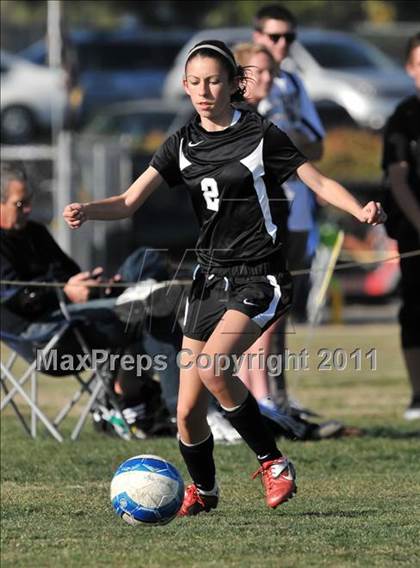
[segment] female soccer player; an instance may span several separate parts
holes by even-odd
[[[295,471],[291,462],[277,448],[274,437],[265,427],[257,404],[235,372],[238,359],[273,321],[288,309],[291,299],[291,287],[282,252],[282,230],[286,217],[280,184],[294,172],[322,198],[352,214],[362,222],[375,224],[384,220],[380,204],[372,202],[363,207],[339,184],[321,175],[294,146],[285,134],[253,112],[234,110],[230,103],[243,97],[243,70],[238,67],[231,52],[223,42],[201,41],[188,54],[185,70],[184,87],[198,115],[166,141],[155,154],[148,169],[122,194],[98,202],[69,204],[62,213],[70,227],[77,228],[88,219],[114,220],[129,217],[165,179],[170,187],[182,183],[188,187],[201,228],[196,249],[198,261],[185,313],[178,404],[179,447],[194,483],[187,487],[180,515],[193,515],[217,507],[218,489],[213,458],[213,440],[206,420],[207,390],[216,397],[231,422],[257,457],[260,466],[255,475],[261,475],[268,507],[274,508],[291,498],[296,490]]]

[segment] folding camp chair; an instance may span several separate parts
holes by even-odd
[[[74,406],[78,403],[84,393],[88,394],[88,400],[82,410],[70,437],[73,441],[78,438],[88,416],[101,394],[105,392],[111,405],[121,418],[127,439],[131,438],[130,429],[122,413],[112,386],[112,374],[105,368],[93,368],[86,380],[78,372],[58,371],[51,373],[43,368],[42,373],[47,375],[62,376],[73,376],[78,383],[78,389],[53,420],[47,417],[38,405],[37,394],[38,373],[37,364],[39,360],[44,362],[50,353],[58,346],[66,334],[71,334],[76,341],[82,353],[87,356],[87,360],[91,363],[91,351],[85,338],[83,332],[84,319],[80,317],[70,317],[63,296],[59,293],[59,303],[63,318],[61,325],[52,338],[47,341],[48,337],[44,336],[33,337],[29,340],[1,331],[1,340],[10,348],[11,352],[6,362],[1,361],[1,385],[3,396],[0,407],[2,412],[8,404],[13,409],[26,432],[34,438],[37,434],[37,421],[42,422],[48,431],[57,441],[62,442],[64,438],[58,428]],[[18,394],[25,401],[31,412],[31,420],[29,426],[15,399]],[[12,371],[15,362],[19,357],[25,360],[28,366],[20,377],[15,377]],[[45,344],[39,354],[39,358],[34,357],[34,344]],[[25,391],[24,386],[30,380],[29,392]]]

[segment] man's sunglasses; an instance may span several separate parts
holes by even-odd
[[[291,44],[296,38],[296,33],[294,32],[290,32],[275,34],[271,34],[263,32],[267,37],[269,37],[272,42],[276,44],[281,38],[285,38],[286,43]]]
[[[32,197],[30,197],[24,200],[20,200],[14,203],[13,204],[15,208],[19,210],[23,210],[25,208],[31,207],[32,203]]]

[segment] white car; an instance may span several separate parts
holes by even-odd
[[[387,118],[401,100],[413,91],[412,83],[403,71],[390,59],[374,46],[352,34],[319,29],[299,28],[297,41],[292,44],[289,58],[284,62],[286,70],[297,71],[304,81],[309,95],[318,107],[329,109],[333,113],[342,112],[351,118],[353,122],[363,127],[378,129],[383,127]],[[241,42],[252,41],[252,28],[221,28],[201,31],[193,36],[177,56],[175,63],[166,80],[163,93],[165,97],[180,97],[184,94],[181,83],[186,58],[189,51],[195,44],[206,39],[222,40],[230,46]]]
[[[32,141],[38,131],[50,128],[53,120],[61,121],[66,103],[65,79],[63,71],[33,64],[21,58],[2,51],[1,56],[1,133],[2,143],[23,144]]]

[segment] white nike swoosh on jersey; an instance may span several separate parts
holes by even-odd
[[[247,298],[243,300],[243,302],[244,304],[258,307],[258,305],[257,304],[250,301]]]
[[[198,145],[202,143],[204,141],[202,140],[196,143],[189,142],[188,145],[188,146],[193,147]]]

